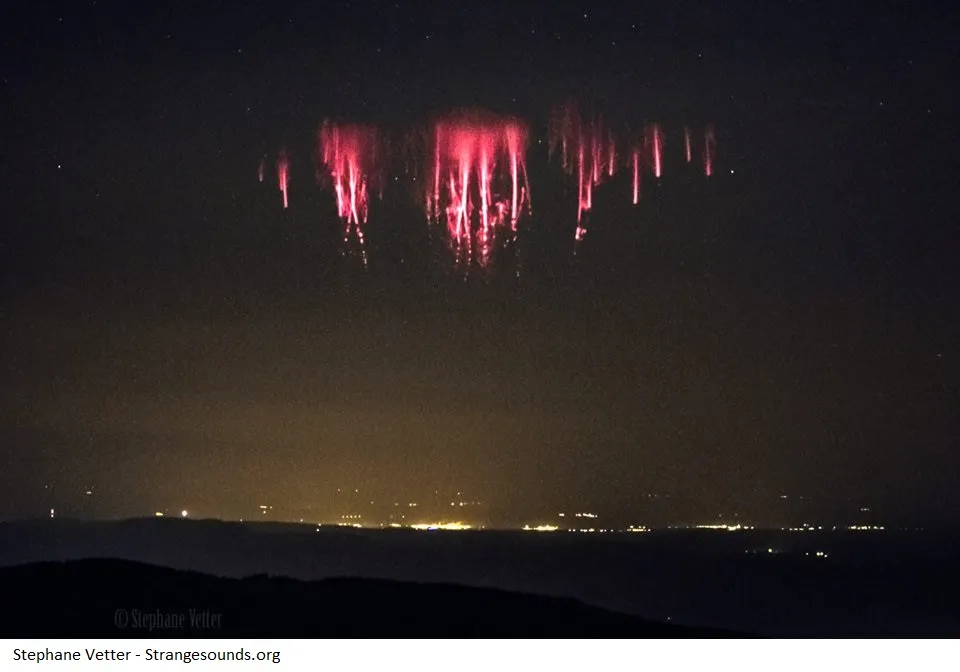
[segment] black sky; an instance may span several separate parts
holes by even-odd
[[[3,6],[0,70],[0,210],[2,214],[3,314],[0,516],[40,515],[50,500],[75,511],[94,485],[97,515],[130,515],[184,505],[212,515],[238,516],[261,501],[330,508],[336,488],[362,488],[374,498],[416,498],[439,491],[466,491],[513,512],[582,504],[608,511],[631,510],[651,491],[676,497],[678,517],[742,511],[759,517],[782,494],[810,496],[824,512],[856,510],[864,501],[892,518],[956,520],[960,418],[957,245],[957,12],[946,3],[806,2],[570,3],[491,2],[185,3],[15,3]],[[521,116],[530,123],[533,206],[519,283],[506,275],[464,285],[444,274],[429,254],[418,206],[397,183],[370,215],[371,272],[363,274],[339,261],[332,197],[314,184],[310,154],[319,122],[326,117],[371,122],[398,133],[450,109],[475,106]],[[719,174],[710,182],[680,173],[635,213],[619,195],[599,195],[589,246],[575,262],[569,254],[576,209],[541,144],[550,108],[573,96],[619,124],[717,125]],[[293,153],[292,210],[281,214],[276,192],[255,183],[257,162],[285,145]]]

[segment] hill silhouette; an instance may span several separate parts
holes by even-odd
[[[0,569],[0,587],[9,613],[17,615],[7,627],[7,637],[249,637],[276,638],[375,637],[575,637],[687,638],[726,637],[732,633],[665,624],[589,606],[573,599],[538,596],[486,588],[354,578],[336,578],[310,582],[259,574],[238,580],[116,559],[86,559],[63,562],[42,562]]]

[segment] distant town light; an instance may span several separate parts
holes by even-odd
[[[721,524],[701,524],[694,527],[697,529],[724,530],[729,531],[737,531],[745,529],[754,529],[750,526],[744,526],[740,524],[733,525]]]
[[[188,515],[188,511],[186,510],[182,510],[181,512],[181,516],[185,519]]]
[[[449,530],[467,530],[473,527],[458,521],[459,522],[433,523],[424,523],[411,525],[410,528],[417,530]]]

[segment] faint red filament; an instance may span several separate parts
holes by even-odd
[[[659,179],[662,175],[663,136],[663,134],[659,124],[652,124],[648,129],[649,144],[651,148],[651,158],[653,166],[654,175]]]
[[[285,151],[281,151],[277,161],[278,182],[280,191],[282,192],[284,209],[288,208],[288,189],[289,167],[289,161]]]
[[[612,132],[608,135],[608,147],[609,151],[608,162],[608,175],[610,178],[614,176],[616,161],[616,147],[614,138]]]
[[[705,141],[703,153],[705,175],[708,177],[713,174],[713,165],[716,141],[713,127],[712,124],[707,126],[705,133]]]

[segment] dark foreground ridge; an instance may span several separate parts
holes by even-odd
[[[193,637],[216,638],[249,637],[280,638],[367,637],[611,637],[656,638],[729,637],[731,633],[663,624],[586,605],[575,600],[445,584],[423,584],[374,579],[340,578],[309,582],[261,575],[240,579],[223,578],[122,560],[91,559],[63,562],[44,562],[0,569],[0,590],[11,618],[5,637]]]

